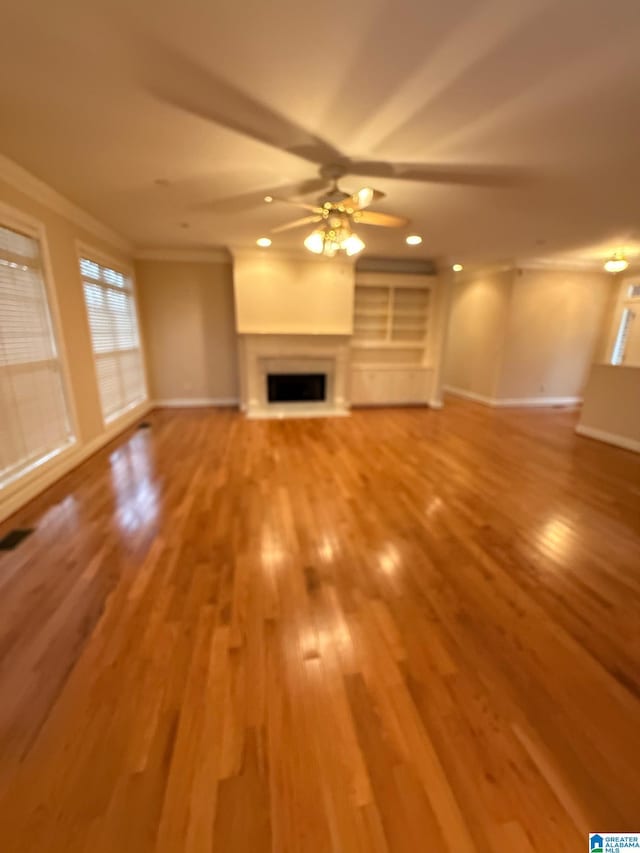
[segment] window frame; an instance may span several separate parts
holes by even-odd
[[[46,227],[42,221],[19,209],[0,201],[0,225],[37,241],[39,246],[42,265],[42,277],[51,323],[51,329],[55,344],[59,366],[70,431],[71,433],[65,445],[33,462],[9,480],[4,486],[0,486],[0,502],[4,503],[7,499],[27,486],[48,470],[58,464],[79,447],[79,422],[70,369],[70,361],[64,334],[57,288],[55,282],[47,238]]]
[[[626,284],[627,293],[625,298],[625,302],[640,302],[640,291],[636,294],[633,293],[634,289],[640,288],[640,280],[638,279],[634,280],[629,278]]]
[[[610,364],[614,366],[624,366],[624,362],[625,358],[629,332],[635,318],[636,314],[631,304],[624,303],[623,306],[614,341],[610,359]]]
[[[133,265],[128,263],[89,243],[76,240],[76,261],[85,312],[85,321],[91,349],[96,389],[103,426],[107,428],[111,428],[137,408],[146,405],[150,402],[146,355],[146,345],[141,321],[139,305],[139,292]],[[130,280],[139,342],[139,348],[142,366],[142,380],[144,392],[142,399],[135,401],[113,415],[106,417],[103,411],[96,361],[88,309],[84,292],[84,282],[81,269],[81,259],[92,261],[102,266],[110,268],[122,274]]]

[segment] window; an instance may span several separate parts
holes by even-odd
[[[135,299],[132,279],[117,270],[107,267],[87,258],[81,258],[80,266],[89,321],[103,416],[106,421],[110,421],[128,409],[146,398],[146,392]]]
[[[628,290],[628,294],[629,298],[633,300],[640,299],[640,284],[631,284]]]
[[[61,369],[48,302],[39,242],[31,236],[0,226],[0,488],[51,458],[73,442],[73,438]]]
[[[624,308],[622,315],[621,320],[612,355],[611,362],[614,365],[621,365],[624,361],[626,346],[631,325],[634,315],[633,311],[628,308]]]

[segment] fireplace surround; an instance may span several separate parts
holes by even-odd
[[[327,416],[348,414],[347,393],[347,381],[349,365],[349,337],[330,335],[239,335],[240,356],[239,360],[242,398],[242,407],[248,417],[260,418],[300,416]],[[270,394],[269,377],[284,376],[289,377],[290,393],[281,395]],[[297,395],[291,392],[297,384],[299,392],[304,377],[322,377],[322,381],[314,380],[316,393],[297,393],[298,399],[291,399]],[[320,384],[324,393],[317,393]],[[281,399],[287,395],[290,399]]]

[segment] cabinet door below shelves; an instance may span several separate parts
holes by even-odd
[[[426,403],[428,399],[428,387],[430,372],[420,369],[393,370],[372,368],[363,370],[357,369],[352,372],[351,399],[353,405],[374,405],[416,403]]]
[[[383,372],[372,369],[366,370],[356,370],[352,372],[351,391],[351,402],[355,405],[362,405],[382,403],[386,394]]]

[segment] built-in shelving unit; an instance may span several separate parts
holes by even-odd
[[[427,335],[430,287],[417,285],[407,286],[402,284],[374,285],[360,284],[356,283],[354,314],[354,345],[382,347],[397,345],[405,348],[408,344],[423,349]]]
[[[384,272],[356,275],[354,310],[354,332],[352,340],[351,398],[354,405],[370,405],[425,403],[430,399],[433,371],[426,358],[429,332],[429,312],[431,300],[432,276]]]

